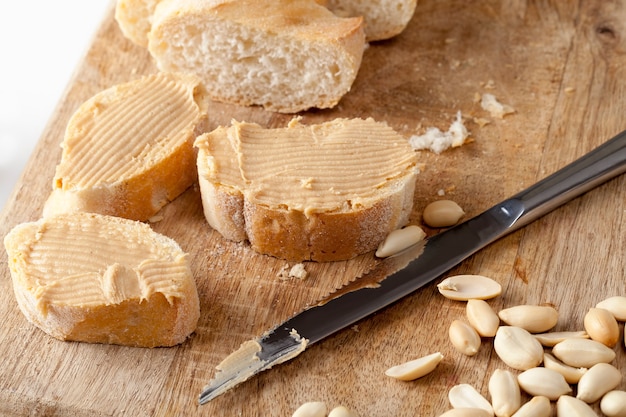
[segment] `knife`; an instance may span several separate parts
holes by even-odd
[[[203,390],[199,397],[199,403],[204,404],[253,376],[276,365],[296,357],[309,346],[416,291],[489,244],[525,226],[563,204],[626,171],[626,130],[585,155],[537,183],[468,220],[433,236],[392,257],[383,259],[377,267],[356,280],[350,285],[335,292],[256,339],[246,342],[235,352],[218,365],[215,377]]]

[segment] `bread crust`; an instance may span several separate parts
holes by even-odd
[[[293,261],[307,260],[321,262],[346,260],[374,250],[389,232],[402,226],[408,222],[412,206],[412,199],[415,187],[415,176],[409,176],[397,189],[395,193],[383,197],[371,206],[345,213],[341,212],[315,213],[307,216],[301,211],[271,208],[245,201],[244,210],[246,235],[252,248],[258,252]]]
[[[183,342],[196,328],[200,313],[198,294],[185,254],[174,241],[153,231],[145,224],[115,217],[84,213],[72,215],[62,215],[16,226],[5,238],[4,243],[7,251],[15,296],[21,310],[27,320],[51,336],[63,340],[114,344],[143,347],[172,346]],[[92,266],[79,262],[71,264],[73,258],[80,258],[85,249],[75,242],[82,237],[80,227],[88,230],[97,228],[98,232],[90,235],[86,243],[94,251],[100,246],[99,257],[105,260],[95,261]],[[140,278],[146,262],[157,262],[159,270],[167,274],[167,278],[149,278],[149,282],[140,285],[154,285],[153,289],[134,292],[123,288],[132,288]],[[144,259],[135,257],[129,264],[127,254],[135,254],[142,241],[149,241],[156,250]],[[94,303],[94,291],[86,292],[84,296],[74,293],[93,283],[102,286],[103,296],[96,295],[99,301]],[[74,295],[57,297],[46,295],[59,289]],[[67,231],[67,241],[58,238],[64,234],[50,235],[55,229]],[[104,254],[112,244],[111,254],[124,252],[126,257]],[[71,285],[82,276],[86,277],[83,284],[76,287]],[[55,268],[67,271],[61,276],[54,275]],[[30,261],[31,257],[45,262],[36,265]],[[128,238],[111,238],[120,234]],[[155,285],[155,280],[168,280]],[[42,275],[42,271],[51,271]]]

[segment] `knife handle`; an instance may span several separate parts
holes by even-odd
[[[549,176],[530,187],[522,191],[509,199],[521,203],[523,210],[521,215],[508,231],[516,230],[530,223],[561,205],[581,195],[595,187],[621,174],[626,172],[626,132],[625,130],[603,144]]]

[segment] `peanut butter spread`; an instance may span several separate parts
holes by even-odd
[[[153,166],[171,153],[173,148],[189,145],[190,138],[202,112],[194,96],[198,81],[190,77],[178,77],[170,74],[158,73],[133,82],[117,86],[98,94],[84,104],[69,122],[66,132],[61,163],[57,167],[54,183],[55,187],[65,189],[91,187],[95,185],[122,181],[145,172],[147,166]]]
[[[17,226],[5,237],[5,241],[16,297],[26,317],[56,338],[149,346],[179,344],[195,328],[199,315],[199,305],[197,293],[186,255],[174,241],[155,232],[146,224],[110,216],[83,213],[46,218]],[[83,334],[76,333],[81,326]]]
[[[193,144],[198,131],[202,130],[207,119],[205,92],[198,78],[188,75],[157,73],[128,83],[117,85],[99,93],[84,103],[71,118],[66,130],[61,161],[57,166],[51,193],[44,207],[43,216],[75,212],[90,212],[143,221],[148,219],[193,184],[197,177],[195,166],[196,155]]]
[[[213,183],[242,192],[248,201],[268,207],[299,211],[308,216],[313,213],[336,212],[346,212],[366,207],[396,191],[397,182],[416,174],[416,156],[406,140],[385,124],[369,119],[337,119],[332,122],[316,125],[303,125],[294,119],[287,128],[267,129],[252,123],[233,122],[231,127],[217,129],[199,138],[195,144],[209,155],[204,163],[199,162],[200,174]]]

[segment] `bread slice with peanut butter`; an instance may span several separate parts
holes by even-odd
[[[192,145],[196,136],[204,129],[207,117],[207,103],[204,88],[197,77],[189,75],[158,73],[112,87],[97,94],[80,106],[69,121],[62,144],[62,158],[56,169],[51,194],[45,204],[44,216],[75,212],[93,212],[144,221],[148,219],[195,182],[197,176],[195,165],[196,153]]]
[[[155,232],[146,224],[116,217],[89,213],[77,213],[55,216],[17,225],[4,239],[15,294],[19,307],[29,321],[53,337],[63,340],[104,343],[144,347],[169,346],[181,343],[195,330],[199,317],[199,301],[195,282],[188,263],[187,256],[173,240]]]
[[[266,129],[256,124],[233,121],[231,127],[221,127],[198,138],[195,143],[198,148],[198,174],[205,216],[211,226],[228,239],[235,241],[249,240],[252,248],[261,253],[291,260],[335,261],[348,259],[375,249],[389,232],[406,224],[412,209],[417,169],[416,155],[406,140],[387,125],[370,119],[337,119],[317,125],[305,125],[294,119],[286,128]]]

